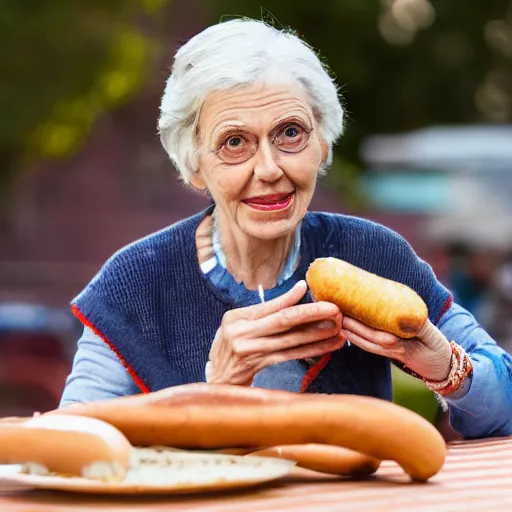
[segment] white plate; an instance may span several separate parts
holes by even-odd
[[[198,493],[249,487],[278,479],[288,474],[296,463],[291,461],[264,457],[249,457],[215,454],[210,454],[162,449],[135,449],[133,467],[122,482],[108,483],[82,478],[26,474],[21,473],[22,465],[0,465],[0,487],[2,482],[31,489],[40,489],[64,491],[79,493],[124,494],[165,494]]]

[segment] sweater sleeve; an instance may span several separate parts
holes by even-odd
[[[466,387],[462,391],[443,397],[449,407],[451,426],[466,438],[476,438],[512,435],[512,356],[499,347],[486,331],[477,322],[473,315],[457,304],[453,304],[438,323],[438,327],[448,340],[453,340],[464,348],[471,358],[473,366],[473,374]]]
[[[140,392],[137,386],[114,352],[107,346],[103,340],[87,327],[84,327],[83,333],[78,342],[72,370],[67,379],[61,400],[60,408],[73,403],[96,401],[136,394]]]

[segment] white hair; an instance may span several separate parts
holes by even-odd
[[[163,146],[186,183],[198,169],[197,158],[199,148],[198,133],[198,122],[202,106],[208,95],[214,91],[247,86],[267,77],[272,69],[279,77],[288,76],[304,88],[310,100],[310,105],[318,123],[320,136],[329,146],[328,156],[322,166],[322,170],[331,165],[333,146],[343,130],[343,109],[339,100],[337,87],[326,68],[312,49],[291,31],[283,31],[256,20],[236,19],[211,26],[192,38],[178,50],[175,56],[171,74],[167,82],[161,103],[158,127]]]

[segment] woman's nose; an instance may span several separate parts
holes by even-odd
[[[254,174],[262,181],[274,182],[281,178],[284,173],[277,163],[271,142],[265,141],[259,145],[255,161]]]

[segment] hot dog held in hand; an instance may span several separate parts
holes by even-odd
[[[437,327],[429,320],[427,307],[425,303],[414,290],[400,283],[376,275],[336,258],[319,258],[311,264],[306,275],[313,299],[331,302],[339,307],[342,314],[342,335],[363,350],[398,361],[426,381],[441,382],[448,377],[453,359],[450,343]]]

